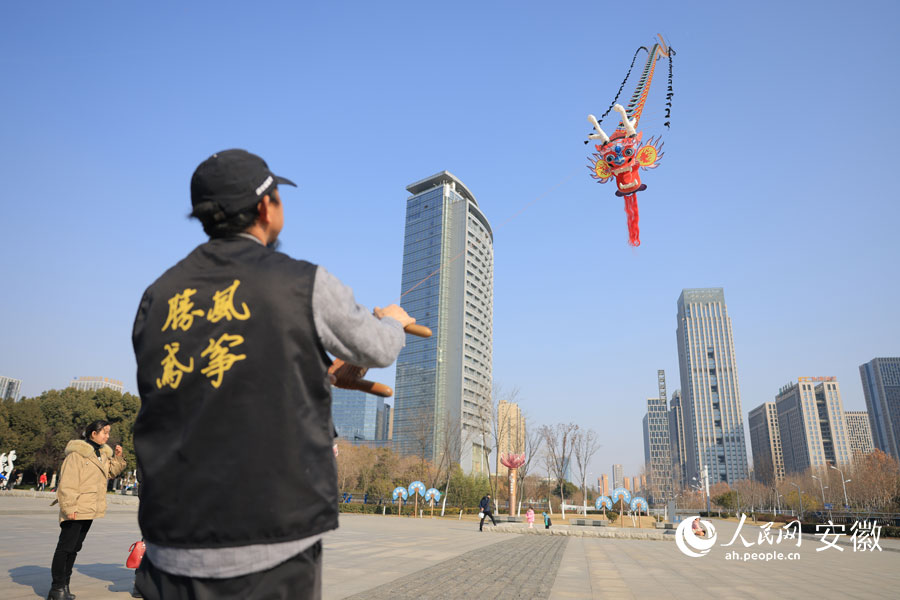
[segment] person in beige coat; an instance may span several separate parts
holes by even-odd
[[[52,584],[47,600],[71,600],[75,597],[69,590],[69,582],[77,554],[80,550],[93,520],[104,516],[106,511],[106,495],[108,480],[115,477],[124,470],[126,463],[122,455],[122,447],[117,444],[114,451],[107,444],[111,427],[107,421],[99,420],[88,425],[83,434],[83,439],[70,441],[65,448],[65,458],[61,466],[57,497],[60,509],[60,536],[51,564]]]

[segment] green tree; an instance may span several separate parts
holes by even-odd
[[[18,457],[16,465],[32,475],[27,478],[36,480],[38,474],[45,471],[50,472],[58,469],[64,457],[64,450],[69,441],[80,437],[84,427],[94,420],[103,419],[109,421],[112,426],[110,442],[122,444],[125,458],[131,469],[136,464],[133,443],[133,427],[141,402],[137,396],[108,389],[93,391],[83,391],[67,388],[62,390],[49,390],[36,397],[23,399],[17,402],[7,401],[0,402],[0,448],[3,453],[15,448]]]

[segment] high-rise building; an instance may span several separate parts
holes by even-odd
[[[666,503],[674,497],[674,487],[672,474],[673,468],[670,447],[669,419],[667,406],[664,371],[658,370],[659,396],[647,399],[647,412],[643,419],[644,429],[645,467],[650,477],[649,501],[653,503]]]
[[[613,488],[619,488],[624,486],[624,470],[622,464],[613,464],[612,468]]]
[[[770,486],[784,479],[784,466],[781,441],[779,430],[777,409],[775,402],[766,402],[750,411],[748,420],[754,468],[754,479]]]
[[[686,449],[686,475],[689,482],[694,476],[700,481],[706,465],[710,483],[723,482],[731,483],[748,478],[748,466],[735,352],[731,324],[722,288],[683,289],[677,304],[677,336]]]
[[[0,400],[4,400],[9,399],[16,400],[19,398],[22,380],[0,375]]]
[[[525,421],[520,408],[517,403],[501,400],[497,407],[497,423],[498,447],[496,471],[497,475],[504,477],[508,477],[508,468],[500,464],[500,455],[525,453]]]
[[[801,472],[811,467],[823,469],[831,465],[850,465],[852,460],[848,430],[844,415],[838,382],[835,377],[799,377],[797,382],[782,387],[776,398],[777,416],[784,463],[785,474]]]
[[[851,451],[854,461],[859,457],[861,457],[874,451],[874,445],[871,430],[869,416],[866,411],[844,411],[845,419],[847,426]]]
[[[670,401],[669,418],[670,449],[672,456],[672,462],[673,482],[676,490],[687,488],[686,467],[685,430],[684,425],[681,394],[679,390],[675,390]]]
[[[602,474],[598,479],[598,487],[600,495],[609,496],[611,489],[609,483],[609,478],[607,474]]]
[[[123,392],[123,382],[118,380],[102,377],[79,377],[71,381],[68,387],[83,391],[95,391],[101,389],[108,388],[118,392]]]
[[[890,357],[886,358],[875,358],[859,367],[867,407],[874,446],[887,454],[900,460],[900,357]]]
[[[630,491],[632,491],[632,484],[631,486],[632,478],[630,477],[624,477],[623,484],[624,482],[624,488]]]
[[[403,306],[418,322],[431,328],[434,334],[431,338],[409,338],[397,361],[393,435],[395,446],[400,452],[434,460],[446,453],[467,472],[488,473],[492,375],[493,239],[490,225],[471,192],[459,179],[445,170],[406,187],[412,195],[407,199],[402,284]]]
[[[335,427],[339,437],[351,442],[374,441],[387,439],[384,423],[385,405],[383,398],[357,390],[350,390],[338,388],[332,388],[332,414]]]

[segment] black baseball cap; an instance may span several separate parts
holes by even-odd
[[[286,178],[274,174],[262,158],[245,150],[239,149],[229,149],[214,154],[200,164],[194,172],[191,181],[191,202],[194,207],[203,202],[215,202],[228,215],[233,215],[257,203],[278,184],[284,184],[296,187],[295,183]]]

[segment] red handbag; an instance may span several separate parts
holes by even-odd
[[[143,540],[133,543],[129,549],[129,555],[125,564],[127,568],[135,569],[139,567],[145,552],[146,546]]]

